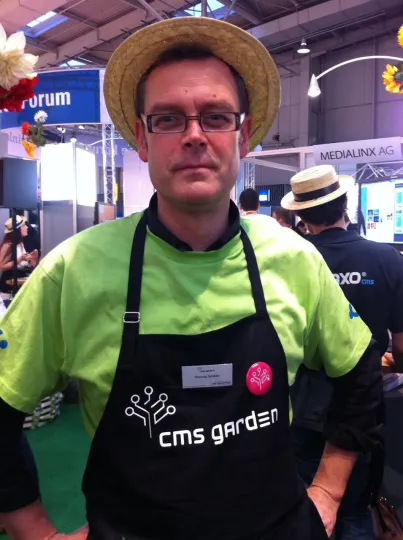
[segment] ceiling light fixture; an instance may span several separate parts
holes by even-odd
[[[322,93],[318,83],[319,79],[325,76],[329,73],[335,70],[348,64],[353,63],[360,61],[378,59],[396,60],[403,63],[403,58],[385,55],[370,55],[372,56],[359,57],[350,59],[333,66],[316,76],[315,74],[312,75],[308,91],[308,96],[312,98],[318,97]]]
[[[318,97],[321,93],[321,90],[318,83],[316,76],[313,74],[311,78],[310,85],[308,91],[308,96],[312,98]]]
[[[80,130],[85,130],[85,126],[83,125],[79,125],[78,128]]]
[[[307,45],[305,38],[303,39],[302,39],[300,47],[297,51],[300,54],[306,54],[310,53],[310,50]]]

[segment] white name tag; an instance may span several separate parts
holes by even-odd
[[[220,387],[232,386],[233,382],[233,364],[220,364],[218,365],[188,366],[182,366],[182,384],[184,389]]]

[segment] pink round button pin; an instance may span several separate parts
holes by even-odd
[[[255,395],[262,395],[266,393],[270,388],[272,384],[272,371],[269,365],[263,362],[257,362],[250,367],[247,373],[246,380],[247,387],[250,392]]]

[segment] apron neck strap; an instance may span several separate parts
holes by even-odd
[[[265,298],[255,253],[251,242],[245,230],[241,227],[241,238],[246,259],[250,283],[251,283],[252,293],[255,305],[256,314],[260,316],[268,316]]]
[[[130,331],[136,335],[138,334],[140,319],[140,304],[143,266],[144,254],[147,226],[147,216],[148,210],[145,210],[137,225],[134,236],[131,252],[129,271],[129,275],[126,304],[126,311],[123,317],[125,327],[129,324],[134,324]]]

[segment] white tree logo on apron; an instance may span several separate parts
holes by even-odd
[[[148,386],[144,388],[145,400],[142,404],[141,399],[139,395],[132,395],[130,400],[133,406],[127,407],[125,411],[126,416],[130,417],[132,416],[136,416],[142,420],[145,427],[149,429],[150,438],[152,438],[152,429],[154,425],[156,425],[167,416],[175,414],[176,408],[171,405],[167,406],[168,396],[167,394],[163,393],[159,395],[157,400],[153,400],[152,397],[154,390],[152,387]]]

